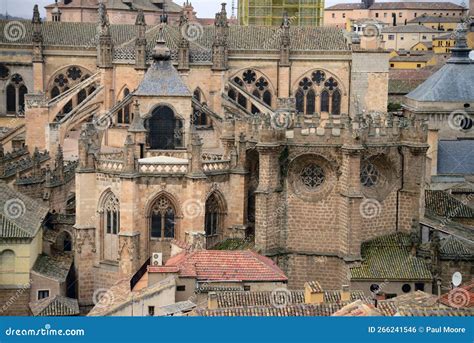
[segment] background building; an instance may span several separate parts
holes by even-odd
[[[345,27],[347,19],[353,19],[373,18],[394,26],[406,23],[422,15],[433,16],[462,17],[466,11],[465,7],[449,2],[407,2],[403,1],[397,2],[385,2],[377,3],[373,0],[364,0],[359,3],[342,3],[326,8],[324,14],[324,24],[330,26]]]
[[[323,24],[324,8],[324,0],[242,0],[239,1],[238,16],[240,25],[280,25],[283,14],[286,11],[291,19],[293,25],[310,26],[319,26]]]

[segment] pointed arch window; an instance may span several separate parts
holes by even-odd
[[[147,122],[149,133],[148,138],[150,149],[170,150],[184,146],[184,136],[183,123],[180,119],[175,117],[174,111],[170,107],[162,105],[164,106],[158,106],[153,112],[151,117]]]
[[[331,111],[333,115],[340,115],[341,113],[341,95],[339,90],[335,90],[332,95],[332,111]]]
[[[22,114],[24,113],[25,99],[25,95],[29,92],[25,84],[22,76],[18,74],[14,74],[10,79],[10,81],[6,89],[6,95],[7,113]]]
[[[124,106],[117,112],[117,123],[120,124],[130,124],[133,118],[132,119],[131,110],[131,104],[128,104]],[[130,90],[126,87],[123,91],[122,101],[130,94]]]
[[[269,106],[271,106],[272,100],[272,95],[270,91],[266,90],[263,94],[263,101]]]
[[[120,204],[118,199],[111,191],[105,198],[101,209],[102,215],[102,253],[103,259],[112,261],[116,261],[118,258],[118,248],[119,250],[118,241],[118,235],[120,231]]]
[[[60,95],[60,91],[57,86],[53,87],[50,93],[50,95],[51,99],[55,98]]]
[[[154,203],[151,210],[150,233],[150,238],[175,238],[175,211],[174,207],[168,198],[164,196],[160,196]]]
[[[272,98],[273,98],[269,81],[259,72],[251,69],[248,69],[243,72],[240,77],[234,77],[233,81],[248,94],[251,94],[257,98],[262,100],[264,103],[270,107],[272,106]],[[231,99],[236,100],[238,104],[254,114],[260,112],[253,103],[254,99],[247,100],[245,96],[242,95],[234,90],[230,89],[227,93]]]
[[[299,89],[296,94],[296,111],[299,113],[305,113],[304,104],[305,101],[304,96],[305,98],[304,93],[302,89]]]
[[[330,96],[328,91],[327,90],[323,90],[323,91],[321,94],[321,112],[329,112],[329,104]]]
[[[77,103],[78,105],[83,102],[86,98],[87,97],[87,93],[85,89],[80,90],[77,96]]]
[[[195,106],[193,112],[192,122],[198,129],[202,129],[211,127],[211,122],[205,112],[199,108]],[[206,104],[204,97],[204,96],[199,88],[197,88],[193,93],[193,98],[202,106]]]
[[[315,100],[316,102],[316,97],[315,93],[313,89],[311,89],[307,92],[306,99],[306,113],[310,115],[314,114],[316,111]]]
[[[208,198],[206,202],[205,213],[205,232],[207,237],[214,236],[218,235],[221,232],[223,224],[224,211],[217,195],[218,194],[212,193]]]

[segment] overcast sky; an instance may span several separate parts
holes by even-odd
[[[52,0],[0,0],[0,13],[4,14],[8,11],[9,15],[30,18],[32,14],[32,9],[35,3],[39,5],[44,17],[44,6],[55,2]],[[213,17],[220,7],[220,3],[225,2],[228,4],[228,12],[230,16],[231,10],[230,8],[231,0],[192,0],[191,2],[198,13],[198,17],[204,18],[207,17]],[[337,3],[341,3],[360,2],[360,0],[326,0],[326,6],[330,6]],[[176,3],[181,4],[185,1],[183,0],[175,0]],[[462,0],[451,0],[453,2],[458,3],[462,3]],[[444,1],[442,0],[433,0],[436,1]],[[238,0],[235,0],[236,5]],[[449,0],[443,0],[448,2]],[[237,10],[235,12],[237,15]]]

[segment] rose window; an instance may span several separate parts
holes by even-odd
[[[376,186],[380,178],[380,174],[376,167],[372,164],[371,163],[367,163],[362,166],[360,176],[360,182],[366,187],[371,187]]]
[[[313,190],[317,188],[323,184],[325,180],[325,174],[321,167],[318,166],[314,164],[311,164],[303,169],[300,176],[301,177],[301,181],[305,187],[306,187],[311,190]]]

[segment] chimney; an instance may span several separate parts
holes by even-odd
[[[217,293],[215,292],[209,292],[208,295],[208,309],[213,310],[217,309],[218,308]]]
[[[341,302],[349,302],[351,299],[351,295],[349,287],[349,285],[342,285],[341,296]]]
[[[304,286],[304,290],[305,304],[320,304],[324,302],[324,292],[322,288],[319,283],[320,282],[314,281],[309,281],[311,282],[306,282]]]

